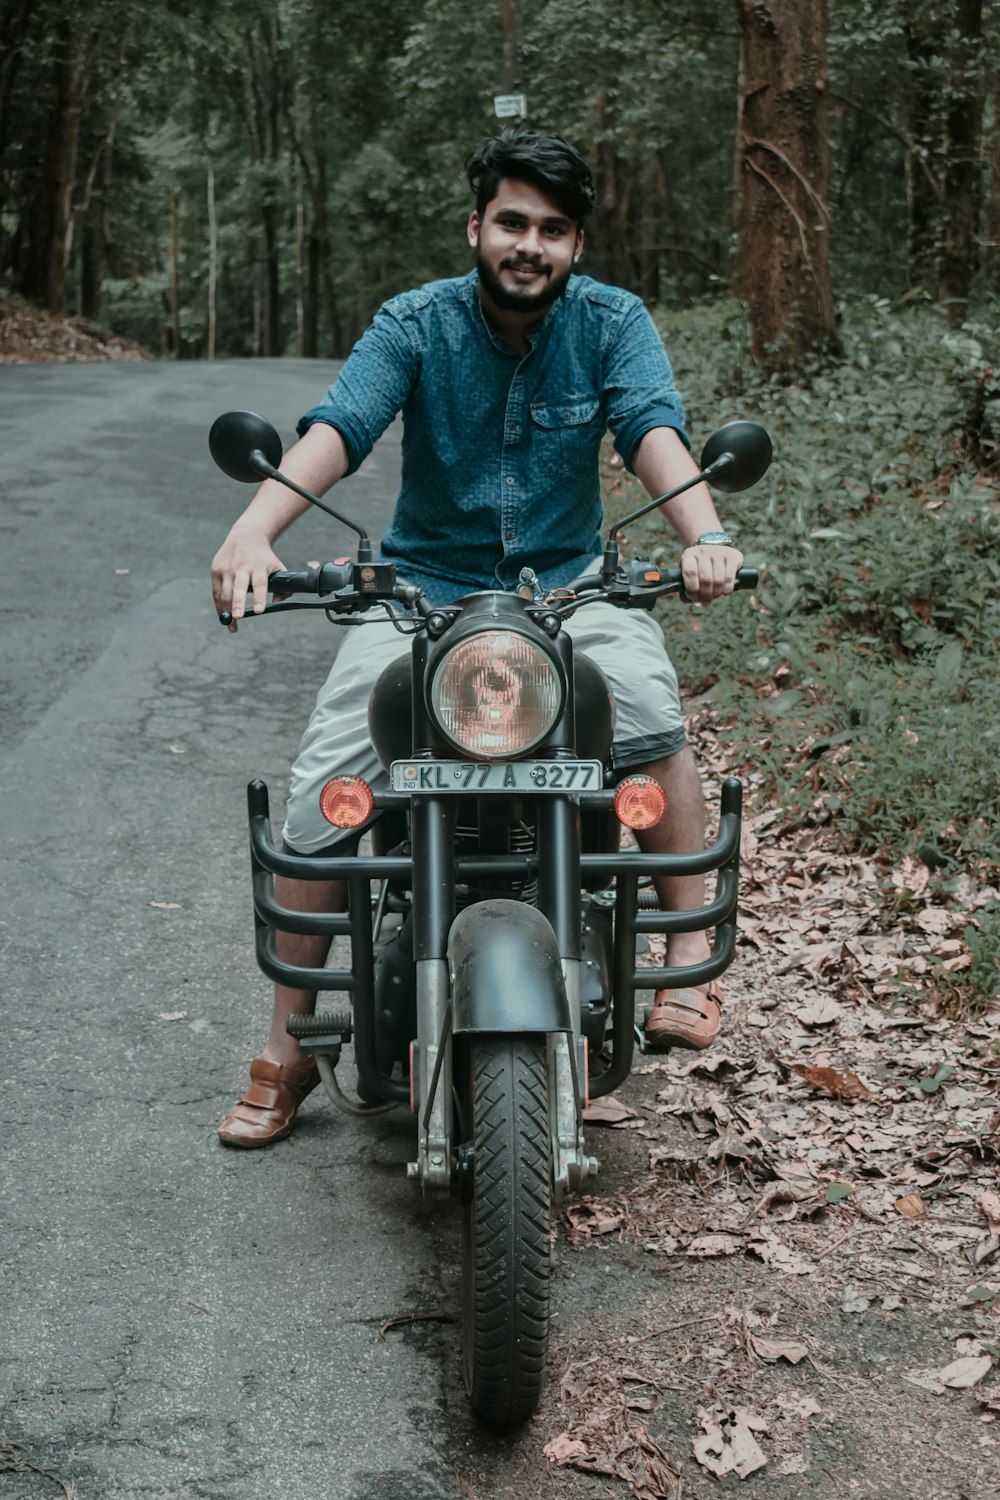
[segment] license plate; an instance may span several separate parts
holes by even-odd
[[[603,784],[602,767],[598,761],[539,760],[512,762],[474,763],[440,760],[396,761],[390,766],[390,786],[392,791],[419,794],[530,794],[599,791]]]

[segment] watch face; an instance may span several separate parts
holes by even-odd
[[[733,542],[733,537],[728,533],[722,530],[707,532],[699,536],[696,545],[731,545]]]

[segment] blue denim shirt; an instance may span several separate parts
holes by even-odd
[[[603,433],[610,428],[627,467],[642,437],[654,427],[670,426],[686,441],[683,412],[660,337],[640,299],[625,291],[576,275],[530,336],[531,351],[523,355],[496,336],[482,315],[477,271],[465,277],[431,283],[387,301],[355,347],[322,404],[305,414],[297,427],[300,434],[315,422],[326,422],[342,433],[354,472],[399,411],[403,415],[402,480],[392,523],[382,542],[381,555],[439,605],[476,589],[515,589],[521,568],[532,566],[546,589],[565,585],[603,553],[598,458]]]

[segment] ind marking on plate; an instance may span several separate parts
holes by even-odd
[[[393,792],[430,793],[462,793],[476,795],[495,793],[562,793],[601,790],[603,783],[602,767],[598,761],[560,760],[535,760],[516,762],[480,763],[435,760],[431,761],[395,761],[390,768],[390,787]]]

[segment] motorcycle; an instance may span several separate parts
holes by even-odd
[[[412,639],[373,687],[368,726],[388,783],[380,789],[334,767],[320,797],[324,816],[347,842],[345,852],[305,857],[273,843],[265,783],[250,782],[248,800],[257,960],[270,979],[304,990],[339,992],[346,1004],[288,1020],[288,1030],[314,1058],[332,1102],[353,1115],[406,1106],[416,1118],[416,1154],[406,1171],[426,1194],[457,1194],[463,1205],[461,1312],[464,1380],[474,1412],[494,1428],[514,1427],[535,1412],[543,1390],[552,1270],[552,1211],[599,1170],[584,1140],[584,1109],[625,1081],[644,1036],[636,1018],[638,991],[707,983],[729,966],[735,948],[741,792],[738,779],[723,781],[717,838],[706,850],[690,855],[645,854],[620,847],[622,828],[649,827],[663,815],[663,793],[650,777],[611,771],[612,707],[604,674],[573,645],[562,621],[594,600],[649,610],[661,596],[682,592],[681,570],[619,557],[621,529],[703,479],[727,493],[751,487],[771,463],[771,443],[764,429],[748,421],[729,422],[707,440],[696,477],[611,527],[600,569],[546,599],[529,569],[518,593],[475,592],[439,608],[376,557],[364,530],[280,474],[281,442],[273,426],[251,412],[230,412],[214,423],[209,444],[216,463],[236,480],[277,479],[359,533],[357,558],[270,575],[267,615],[308,607],[352,625],[391,609]],[[639,935],[715,930],[710,958],[683,968],[639,967],[636,956]],[[351,961],[343,968],[304,968],[281,961],[274,942],[277,930],[347,938]],[[284,910],[275,900],[274,876],[345,882],[349,908],[342,914]],[[660,911],[648,886],[653,875],[717,874],[712,900],[697,911]],[[334,1069],[347,1045],[353,1045],[360,1104],[346,1098]],[[757,570],[742,568],[735,587],[754,588]]]

